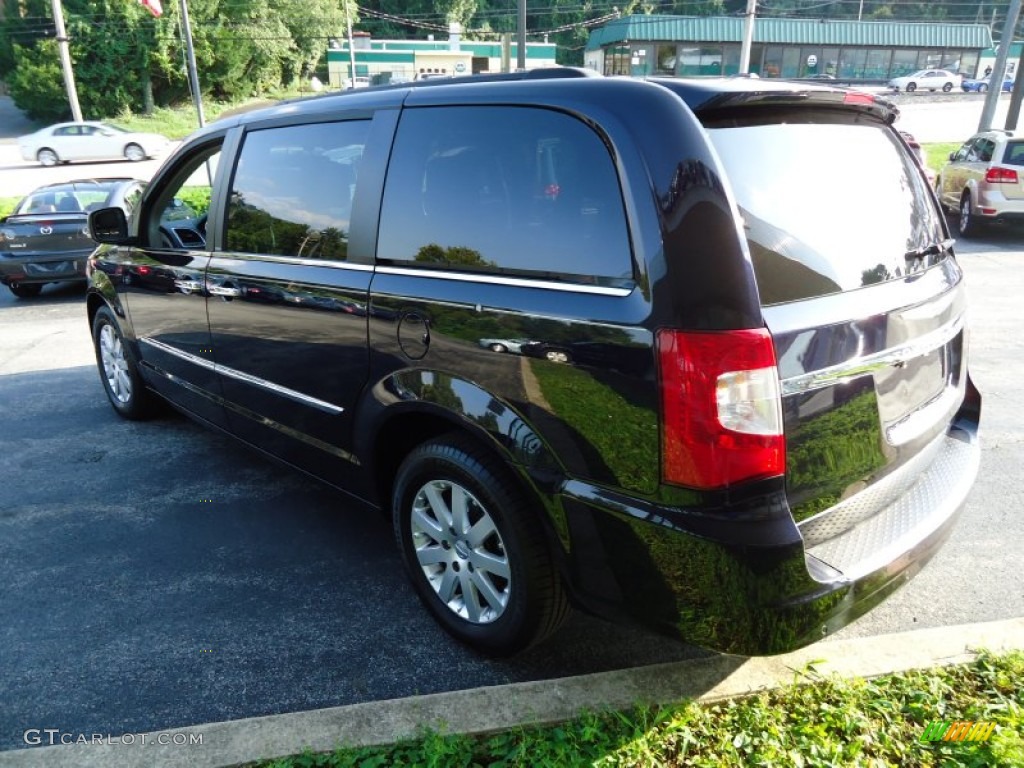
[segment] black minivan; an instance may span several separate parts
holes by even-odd
[[[129,224],[120,208],[93,212],[88,314],[103,383],[113,408],[128,419],[144,417],[157,398],[388,513],[413,585],[438,622],[459,639],[492,654],[515,653],[553,633],[573,605],[606,617],[632,620],[710,648],[746,654],[777,653],[811,642],[857,618],[919,570],[946,538],[978,472],[980,397],[968,377],[965,290],[943,217],[916,159],[893,127],[895,107],[871,95],[825,86],[742,79],[617,79],[563,71],[428,81],[292,101],[214,123],[187,139],[155,176]]]

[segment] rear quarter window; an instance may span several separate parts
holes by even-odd
[[[1024,142],[1008,142],[1005,149],[1002,163],[1017,166],[1024,166]]]
[[[723,162],[740,209],[763,305],[775,304],[853,290],[902,277],[926,266],[906,259],[907,252],[943,240],[942,227],[922,173],[894,131],[870,118],[812,113],[783,115],[755,124],[735,121],[708,125],[710,137]]]
[[[406,110],[401,118],[389,167],[383,200],[377,253],[379,259],[394,263],[411,263],[418,267],[533,275],[579,282],[614,284],[632,278],[632,259],[622,198],[617,175],[609,150],[592,128],[570,115],[536,107],[431,107]]]

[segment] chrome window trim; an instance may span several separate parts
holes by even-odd
[[[449,272],[390,266],[378,266],[375,272],[392,275],[441,279],[466,282],[536,288],[574,293],[593,294],[620,297],[630,296],[634,289],[591,285],[576,283],[563,283],[540,279],[518,278],[489,274],[472,274],[461,272]]]
[[[176,348],[149,337],[141,337],[139,341],[167,353],[206,369],[264,389],[288,398],[305,405],[311,406],[330,414],[337,415],[344,412],[344,408],[310,396],[227,366],[220,365],[211,361]]]
[[[375,269],[374,265],[341,261],[310,259],[281,255],[252,254],[236,251],[219,251],[213,253],[213,258],[228,261],[234,259],[242,261],[263,261],[311,267],[322,267],[355,271],[371,272]]]
[[[847,382],[860,377],[929,353],[946,345],[964,330],[966,317],[962,314],[953,321],[929,333],[902,344],[871,354],[850,360],[837,365],[784,379],[781,383],[783,396],[798,394]]]

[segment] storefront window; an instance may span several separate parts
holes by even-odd
[[[964,51],[961,61],[959,73],[967,77],[975,77],[977,73],[978,67],[979,55],[977,51]]]
[[[753,44],[751,47],[749,66],[749,72],[758,74],[763,76],[763,68],[764,46],[761,44]]]
[[[860,79],[864,77],[864,73],[866,62],[867,50],[862,48],[844,48],[841,52],[839,66],[839,71],[838,76],[842,79]]]
[[[823,59],[821,49],[812,47],[805,47],[800,50],[800,64],[798,77],[809,77],[823,72]],[[815,63],[811,64],[812,60]]]
[[[738,74],[739,70],[739,63],[741,50],[739,45],[733,44],[727,44],[723,46],[723,74],[727,76]]]
[[[766,77],[776,78],[781,76],[783,60],[783,48],[780,46],[768,46],[765,51],[763,68],[759,75]]]
[[[655,74],[660,75],[666,75],[670,76],[675,74],[677,55],[677,46],[674,44],[659,44],[657,47],[657,52],[655,70]]]
[[[872,79],[885,79],[889,70],[890,60],[892,53],[891,49],[884,49],[877,48],[873,49],[868,49],[864,77]]]
[[[947,50],[942,53],[941,68],[955,73],[960,70],[962,55],[962,51],[958,49],[953,50]]]
[[[647,45],[633,45],[631,50],[630,75],[637,77],[644,77],[653,74],[653,46]]]
[[[938,68],[941,62],[941,51],[933,50],[922,50],[919,55],[917,69],[925,69]]]
[[[799,76],[800,64],[800,49],[795,47],[788,47],[783,50],[781,77],[786,78],[793,78]]]
[[[679,54],[676,73],[683,76],[720,75],[722,70],[722,51],[720,46],[691,47],[685,46],[679,48]]]
[[[898,49],[893,52],[889,78],[911,74],[917,69],[918,51],[916,50]]]
[[[819,63],[819,71],[825,74],[834,76],[838,76],[838,69],[839,49],[835,47],[824,47],[822,51],[821,61]]]
[[[629,47],[624,45],[610,47],[606,49],[605,64],[605,69],[604,74],[609,76],[629,74],[630,53]]]

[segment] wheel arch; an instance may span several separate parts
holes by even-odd
[[[545,526],[553,525],[564,548],[568,549],[567,525],[555,492],[564,477],[564,469],[534,428],[508,403],[473,382],[434,371],[412,370],[393,374],[371,388],[372,395],[361,409],[355,425],[356,453],[367,463],[373,499],[382,509],[389,510],[396,471],[415,446],[447,434],[457,434],[498,458],[516,478],[523,490],[536,500]]]

